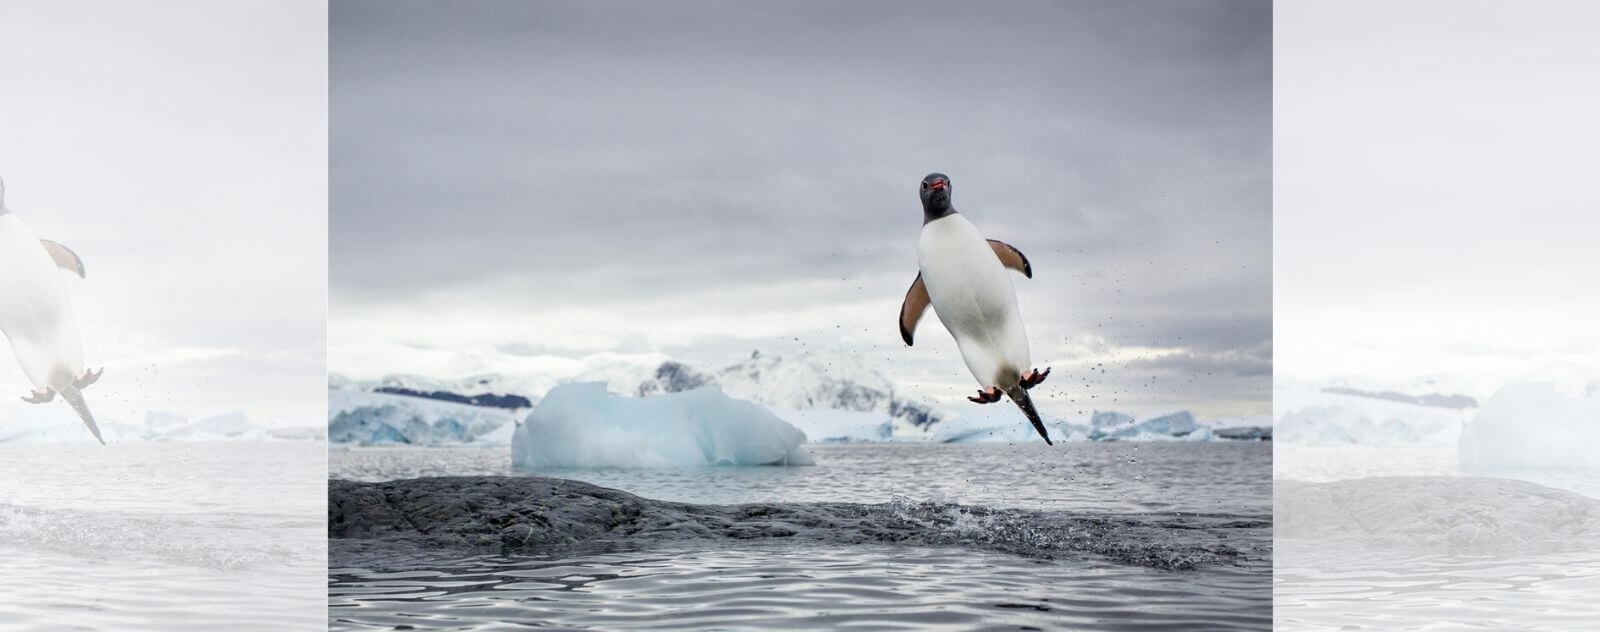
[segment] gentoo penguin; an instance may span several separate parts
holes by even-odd
[[[982,404],[998,401],[1003,392],[1020,408],[1047,444],[1052,443],[1027,391],[1045,380],[1051,370],[1039,371],[1030,367],[1028,342],[1018,308],[1014,287],[1006,267],[1032,278],[1031,265],[1018,249],[1001,241],[985,239],[976,226],[955,211],[951,204],[952,182],[942,173],[931,173],[922,180],[920,195],[924,211],[924,223],[917,246],[920,272],[905,296],[900,313],[900,331],[905,344],[912,345],[915,328],[929,304],[957,343],[964,362],[981,387],[977,396],[967,399]]]
[[[105,443],[80,391],[100,378],[101,371],[85,371],[81,341],[69,297],[57,268],[85,277],[83,263],[71,249],[57,243],[40,239],[5,205],[5,184],[0,180],[0,330],[10,342],[19,365],[36,388],[24,401],[41,404],[50,402],[58,392],[80,417],[97,440]]]

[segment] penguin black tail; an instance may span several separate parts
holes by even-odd
[[[1046,441],[1048,446],[1053,444],[1043,423],[1031,400],[1027,390],[1018,384],[1009,388],[1005,392],[1025,415],[1042,438]]]
[[[71,406],[93,435],[104,446],[105,442],[91,412],[88,407],[79,388],[70,381],[56,388],[66,402]]]

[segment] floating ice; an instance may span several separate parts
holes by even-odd
[[[812,465],[811,457],[799,446],[807,441],[806,434],[754,402],[732,399],[715,386],[653,397],[625,398],[609,394],[604,383],[577,383],[558,386],[550,390],[512,435],[512,465],[521,468],[698,466],[711,465]]]
[[[1600,398],[1571,396],[1557,392],[1552,383],[1510,384],[1498,390],[1463,430],[1459,442],[1459,461],[1461,469],[1478,471],[1511,468],[1600,468]]]
[[[418,445],[429,446],[467,444],[506,445],[510,440],[510,430],[514,425],[515,413],[501,409],[481,407],[408,396],[329,389],[329,442],[365,445]]]

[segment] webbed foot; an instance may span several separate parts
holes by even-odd
[[[83,374],[74,379],[74,384],[80,391],[96,382],[103,373],[104,369],[102,368],[99,370],[89,369],[85,370]]]
[[[54,389],[47,388],[41,392],[36,390],[32,392],[27,396],[23,396],[21,399],[26,402],[36,404],[48,403],[54,399],[56,393]]]
[[[1045,381],[1052,370],[1047,366],[1042,372],[1036,369],[1023,373],[1020,379],[1020,385],[1027,390]]]
[[[1001,391],[996,387],[991,386],[987,389],[979,390],[976,397],[968,396],[969,401],[981,404],[992,403],[1001,400]]]

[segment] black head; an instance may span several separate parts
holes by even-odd
[[[951,193],[953,186],[948,176],[936,172],[928,175],[921,181],[920,190],[920,196],[927,219],[935,219],[954,212],[951,203]]]

